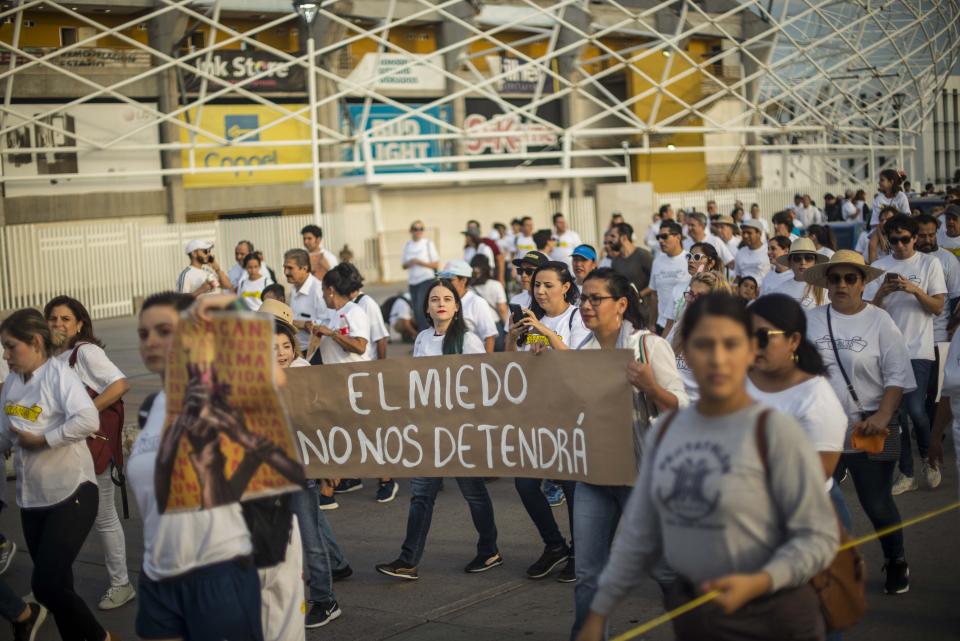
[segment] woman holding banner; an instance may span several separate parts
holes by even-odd
[[[636,356],[626,372],[629,381],[634,387],[634,418],[633,427],[638,463],[642,460],[641,444],[651,421],[662,411],[686,406],[688,402],[683,382],[677,370],[673,351],[668,342],[645,329],[647,324],[635,289],[625,277],[608,268],[600,268],[592,271],[585,279],[580,299],[580,309],[585,324],[592,333],[577,349],[631,349]],[[577,482],[574,516],[574,535],[579,551],[576,567],[575,620],[571,635],[575,637],[588,613],[589,607],[597,588],[597,580],[609,556],[611,544],[631,491],[630,486],[602,486],[584,482]],[[667,573],[654,573],[661,580],[668,579]]]
[[[418,334],[414,347],[414,357],[485,353],[484,345],[478,336],[468,331],[462,315],[459,295],[451,282],[445,279],[436,281],[428,293],[425,303],[425,315],[432,327]],[[413,477],[411,481],[411,500],[408,516],[406,536],[401,548],[401,554],[395,561],[377,565],[375,570],[385,575],[406,580],[418,580],[417,567],[422,557],[431,523],[435,500],[443,479],[439,477]],[[497,547],[497,534],[492,503],[482,478],[456,478],[457,484],[469,507],[474,526],[478,533],[477,556],[463,568],[468,573],[479,573],[501,565],[503,561]]]
[[[660,557],[680,575],[664,602],[671,611],[703,593],[715,593],[710,601],[673,620],[676,637],[682,641],[775,640],[785,639],[822,641],[826,632],[819,600],[808,580],[830,564],[838,548],[838,530],[830,501],[823,489],[823,468],[800,425],[794,419],[751,400],[744,383],[757,351],[750,316],[740,299],[715,293],[698,299],[686,309],[680,331],[685,355],[702,392],[697,403],[662,417],[647,435],[643,461],[588,616],[577,640],[598,641],[604,637],[607,616]]]

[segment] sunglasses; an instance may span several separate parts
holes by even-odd
[[[696,254],[688,253],[687,252],[686,257],[686,261],[691,261],[698,262],[707,258],[708,258],[706,254],[694,253]]]
[[[832,273],[827,275],[827,282],[831,285],[838,285],[842,282],[850,286],[854,285],[859,281],[860,277],[857,273],[848,273],[842,274]]]
[[[611,296],[588,295],[584,295],[580,297],[581,306],[586,303],[589,303],[591,307],[598,307],[603,300],[612,299],[615,297]]]
[[[813,254],[794,254],[790,256],[790,263],[798,263],[815,262],[816,258]]]
[[[536,273],[536,269],[534,268],[518,268],[518,273],[522,275],[532,276]]]
[[[410,230],[412,232],[421,232],[425,230],[425,228],[423,227],[411,227]]]
[[[665,233],[664,233],[656,236],[657,240],[663,241],[667,240],[671,236],[675,234]]]
[[[888,242],[892,245],[905,245],[909,244],[912,239],[913,241],[913,236],[902,236],[896,237],[892,236],[888,236]]]
[[[765,349],[769,344],[770,336],[775,335],[785,335],[785,331],[765,328],[760,328],[753,333],[757,340],[759,349]]]

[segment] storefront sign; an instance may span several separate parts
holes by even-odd
[[[358,94],[353,85],[360,85],[367,89],[379,91],[391,91],[401,93],[406,90],[441,92],[445,89],[445,79],[440,70],[443,66],[442,56],[427,56],[411,54],[387,53],[367,53],[347,77],[348,83],[341,83],[340,89]]]
[[[244,88],[256,92],[305,92],[305,88],[303,68],[298,64],[285,66],[285,61],[267,52],[256,50],[238,51],[223,50],[214,52],[209,61],[205,55],[194,57],[189,61],[193,66],[205,73],[233,84],[239,83],[257,75],[265,74],[255,81],[245,84]],[[186,78],[187,90],[193,92],[200,90],[202,77],[194,74],[188,74]],[[208,91],[214,91],[221,88],[220,84],[208,81]]]
[[[467,99],[466,104],[466,114],[463,125],[468,139],[463,148],[466,154],[476,156],[487,155],[522,154],[532,151],[557,148],[560,140],[556,131],[540,121],[516,112],[505,113],[500,105],[492,101],[480,99]],[[553,101],[537,107],[536,112],[540,118],[549,123],[559,124],[562,118],[559,101]],[[470,163],[470,167],[489,167],[515,165],[523,161],[509,161]],[[554,160],[535,160],[526,164],[556,164]],[[512,104],[522,106],[525,101],[517,100],[507,100]],[[500,134],[495,136],[471,136],[471,134]]]
[[[534,95],[539,87],[541,94],[548,94],[553,92],[554,86],[552,79],[545,74],[541,67],[529,63],[525,60],[499,55],[490,55],[485,58],[491,77],[503,75],[494,85],[498,92],[502,94],[525,94]]]
[[[446,167],[430,159],[440,156],[444,143],[435,139],[417,139],[417,136],[439,134],[445,131],[440,125],[426,116],[445,122],[450,122],[450,106],[431,107],[421,115],[402,118],[407,112],[398,107],[381,103],[371,104],[364,120],[364,103],[347,104],[349,122],[344,119],[340,126],[347,135],[356,135],[360,130],[369,131],[378,128],[370,140],[371,157],[375,160],[408,160],[412,163],[376,167],[376,173],[428,172],[444,171]],[[363,159],[363,147],[359,145],[345,152],[345,160],[352,160],[357,149],[357,158]],[[403,140],[378,141],[378,138],[403,136]],[[344,172],[349,175],[364,174],[363,168]],[[407,103],[408,108],[418,108],[419,104]]]

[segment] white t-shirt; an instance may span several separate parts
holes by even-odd
[[[291,362],[289,366],[290,368],[307,367],[311,366],[309,362],[305,358],[298,356]]]
[[[767,249],[763,244],[757,249],[751,249],[746,246],[740,248],[737,253],[736,258],[736,268],[735,272],[738,277],[750,276],[754,278],[758,284],[762,282],[764,278],[772,268],[768,256]]]
[[[796,216],[805,227],[814,224],[819,224],[825,222],[825,217],[820,209],[813,205],[806,207],[802,206],[796,207]]]
[[[934,360],[933,316],[924,310],[915,296],[906,292],[894,292],[884,299],[883,306],[900,329],[906,339],[911,359]],[[873,266],[886,272],[896,273],[908,279],[929,295],[945,294],[947,292],[943,269],[937,258],[916,251],[909,259],[899,260],[890,255],[874,261]],[[884,281],[885,275],[867,284],[863,296],[864,300],[872,301],[880,286]]]
[[[265,288],[274,283],[268,274],[261,274],[260,278],[256,280],[250,280],[245,273],[237,286],[237,296],[250,311],[258,311],[262,303],[262,293]]]
[[[553,317],[545,315],[539,320],[543,325],[558,335],[566,346],[571,349],[575,349],[583,343],[591,332],[585,327],[578,308],[571,305],[561,314]],[[537,336],[534,329],[527,336],[527,341],[521,348],[527,351],[534,349],[531,340],[539,338],[545,341],[545,337]]]
[[[943,311],[934,320],[934,343],[948,342],[947,326],[951,312],[949,301],[960,296],[960,259],[950,252],[941,247],[935,252],[929,255],[935,255],[939,260],[943,269],[947,293]]]
[[[177,281],[177,292],[191,295],[208,281],[214,282],[217,278],[211,272],[191,265],[185,268],[180,274]]]
[[[377,341],[385,338],[389,338],[389,332],[382,318],[382,313],[378,304],[370,295],[361,293],[353,302],[361,307],[365,313],[369,323],[370,333],[366,352],[367,360],[377,360],[377,350],[376,345]]]
[[[236,288],[240,281],[247,276],[245,268],[239,263],[234,263],[227,272],[227,276],[232,286]],[[261,273],[269,273],[261,265]]]
[[[394,329],[398,320],[413,320],[413,314],[412,304],[408,293],[403,293],[395,299],[391,307],[388,320],[389,324],[388,330],[390,334],[391,341],[397,341],[402,340],[401,334]]]
[[[789,269],[783,272],[776,272],[771,265],[770,269],[763,278],[760,284],[760,295],[765,294],[772,293],[784,283],[789,280],[794,280],[794,273]]]
[[[665,313],[665,319],[670,320],[677,321],[685,302],[684,294],[689,287],[692,278],[687,272],[684,277],[677,282],[670,296],[671,300],[670,306]]]
[[[907,195],[902,190],[890,198],[880,193],[875,196],[872,207],[871,224],[871,229],[878,224],[880,210],[887,205],[895,206],[899,212],[907,215],[911,215],[911,211]]]
[[[320,341],[319,348],[324,365],[344,363],[369,361],[369,344],[371,340],[371,332],[370,321],[365,310],[352,301],[348,301],[340,310],[329,310],[320,322],[335,331],[354,338],[362,338],[368,341],[367,350],[361,354],[346,351],[331,336],[323,336]]]
[[[865,411],[869,414],[878,410],[885,387],[901,387],[906,392],[912,391],[916,385],[904,336],[887,312],[868,303],[859,313],[844,316],[830,306],[830,311],[833,333],[845,372],[849,377]],[[807,338],[818,350],[827,368],[830,383],[846,414],[849,427],[860,420],[859,411],[848,391],[842,374],[837,366],[827,322],[827,304],[807,312]]]
[[[564,262],[572,268],[572,251],[583,242],[575,231],[569,229],[562,234],[558,235],[554,233],[553,238],[555,242],[554,248],[550,254],[550,260]]]
[[[689,279],[685,255],[682,251],[678,256],[671,257],[664,253],[659,253],[652,263],[649,287],[656,291],[658,304],[656,324],[663,327],[667,320],[670,308],[674,305],[673,292],[674,288],[681,282]]]
[[[222,562],[253,553],[250,538],[239,502],[203,510],[167,512],[161,515],[158,510],[155,488],[155,467],[166,410],[165,392],[160,392],[155,398],[144,426],[134,444],[126,465],[126,477],[137,501],[143,521],[143,569],[150,579],[157,581],[182,575],[194,569]]]
[[[507,303],[506,294],[504,287],[499,281],[493,279],[489,279],[482,284],[474,284],[469,287],[488,304],[496,317],[503,322],[507,322],[508,318],[500,318],[499,305]]]
[[[498,332],[496,326],[497,318],[493,311],[486,301],[469,289],[461,299],[461,304],[464,320],[469,331],[484,339],[497,336]]]
[[[439,356],[443,355],[442,346],[444,336],[436,334],[433,328],[429,328],[419,333],[415,341],[413,352],[414,357]],[[463,347],[462,354],[481,354],[485,353],[485,349],[482,340],[474,333],[467,331],[464,336]]]
[[[835,253],[834,250],[824,246],[815,251],[819,254],[825,256],[829,259]]]
[[[431,263],[436,263],[440,259],[436,248],[431,239],[423,238],[417,241],[409,240],[405,244],[402,255],[401,264],[404,264],[413,259],[417,259]],[[408,281],[410,285],[415,285],[433,279],[435,275],[435,271],[433,269],[419,265],[413,265],[408,268]]]
[[[518,305],[524,309],[529,309],[532,303],[532,298],[530,292],[527,290],[523,290],[512,296],[509,300],[509,305]]]
[[[520,257],[528,252],[537,250],[536,244],[532,236],[526,236],[521,232],[515,236],[515,246],[514,257]]]
[[[862,212],[862,210],[855,204],[851,201],[845,200],[842,205],[842,211],[845,221],[852,222],[858,220]]]
[[[290,304],[293,314],[293,321],[311,321],[318,322],[326,316],[328,310],[323,299],[321,282],[309,273],[306,279],[299,289],[294,287],[291,296]],[[306,350],[310,341],[310,332],[300,329],[297,334],[298,346],[302,352]]]
[[[95,467],[85,440],[99,429],[99,415],[82,382],[65,362],[52,357],[35,370],[26,383],[20,374],[12,373],[6,377],[0,397],[0,451],[14,449],[17,484],[17,504],[22,508],[35,508],[55,505],[70,497],[83,482],[96,483]],[[44,436],[49,447],[39,450],[24,450],[17,444],[17,437],[10,427]]]
[[[115,382],[125,378],[123,372],[114,364],[109,359],[102,348],[92,343],[84,343],[78,348],[76,364],[73,369],[84,385],[92,389],[99,395],[108,387]],[[69,349],[55,357],[69,368],[69,359],[74,349]]]
[[[464,249],[464,261],[469,264],[476,255],[482,255],[486,257],[491,268],[496,268],[495,256],[491,248],[485,244],[481,242],[477,247],[467,246]]]
[[[806,312],[818,306],[814,297],[815,288],[803,281],[797,281],[794,277],[784,281],[775,289],[771,291],[762,291],[760,295],[766,295],[774,293],[784,294],[792,298],[802,305]],[[794,272],[790,271],[791,277]]]
[[[937,237],[939,247],[950,252],[959,258],[960,258],[960,236],[954,237],[948,236],[944,227],[942,227],[938,230]]]

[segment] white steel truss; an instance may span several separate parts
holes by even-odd
[[[694,152],[724,158],[731,174],[745,157],[767,152],[819,156],[837,181],[861,181],[883,167],[909,164],[916,139],[960,53],[960,0],[447,0],[320,1],[310,40],[300,37],[298,53],[267,44],[262,37],[281,28],[305,28],[291,5],[289,12],[263,14],[254,28],[236,29],[220,0],[163,0],[110,25],[98,14],[59,0],[20,0],[0,10],[0,19],[13,22],[13,38],[0,44],[10,61],[0,73],[5,92],[0,112],[0,156],[88,151],[182,153],[186,161],[123,174],[181,176],[234,172],[233,166],[207,166],[197,160],[213,150],[236,146],[310,149],[310,159],[251,166],[248,171],[305,171],[323,185],[488,180],[628,177],[631,158]],[[89,137],[66,128],[56,117],[74,108],[106,99],[138,107],[145,115],[138,125],[114,136]],[[68,57],[107,38],[129,51],[149,57],[151,64],[106,82],[64,63]],[[34,51],[22,43],[24,18],[39,10],[62,14],[92,30],[92,34],[54,50]],[[16,111],[17,84],[41,69],[80,85],[83,94],[25,115]],[[203,126],[202,110],[225,101],[241,101],[273,110],[275,119],[230,136]],[[169,51],[131,37],[131,29],[175,16],[205,33],[202,46]],[[213,54],[237,47],[270,57],[274,64],[234,82],[211,72]],[[130,95],[129,88],[148,79],[159,80],[172,69],[182,82],[166,111]],[[256,83],[283,71],[309,78],[298,95],[262,93]],[[39,134],[28,144],[11,148],[7,138],[26,125],[69,142],[58,146],[42,145]],[[433,33],[433,49],[415,54],[394,35],[413,28]],[[292,122],[306,128],[308,135],[287,139],[270,138],[270,130]],[[157,143],[138,142],[138,133],[172,126],[177,135],[160,136]],[[0,183],[50,180],[52,176],[13,175],[5,170]],[[110,172],[72,171],[73,181],[109,179]],[[467,118],[471,105],[483,104],[484,117]],[[185,89],[184,76],[196,78],[199,88]],[[427,150],[424,155],[410,156],[411,145]],[[369,61],[352,53],[362,45]],[[404,82],[415,96],[402,96]]]

